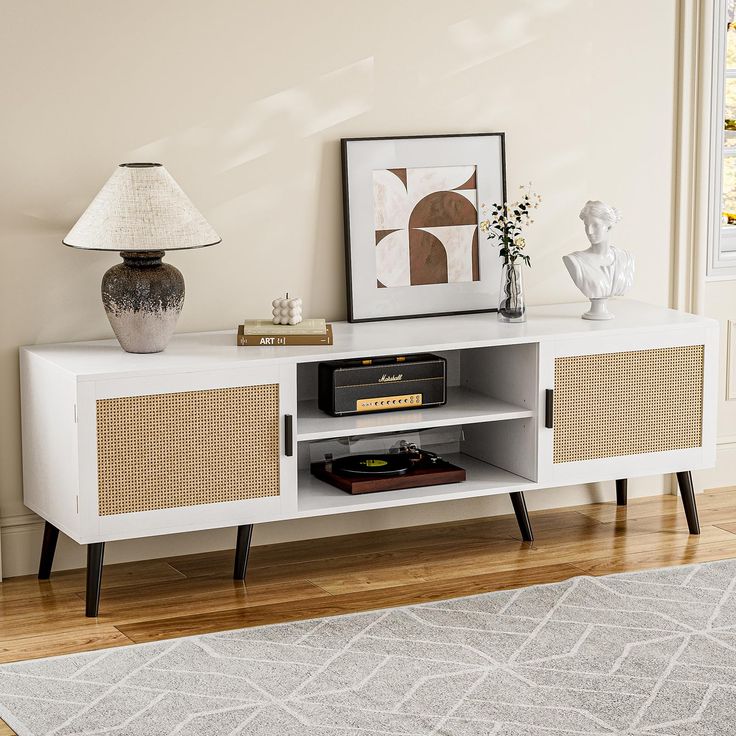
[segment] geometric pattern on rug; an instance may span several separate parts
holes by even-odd
[[[429,736],[551,736],[555,734],[620,734],[647,736],[725,736],[736,732],[736,560],[601,577],[577,577],[565,582],[373,612],[266,626],[0,666],[0,714],[20,736],[103,734],[122,736],[365,736],[372,733]]]

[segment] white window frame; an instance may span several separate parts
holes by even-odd
[[[708,245],[708,256],[706,276],[710,280],[736,279],[736,225],[722,225],[722,200],[723,164],[725,156],[736,157],[736,147],[726,149],[724,128],[725,110],[725,83],[728,78],[736,78],[736,69],[726,70],[726,56],[727,38],[726,27],[729,10],[730,0],[715,0],[715,21],[713,25],[711,92],[711,104],[709,148],[710,154]],[[724,240],[730,241],[731,248],[723,249]]]

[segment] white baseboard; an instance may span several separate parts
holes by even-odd
[[[718,439],[717,452],[717,461],[714,468],[693,472],[694,487],[701,489],[722,488],[736,485],[736,436],[726,436]]]
[[[513,513],[509,497],[504,495],[486,498],[462,500],[306,519],[258,524],[254,531],[253,545],[260,545],[435,523],[439,522],[492,516]],[[149,559],[233,548],[235,543],[235,529],[220,529],[108,543],[104,562],[113,563]],[[0,522],[2,551],[2,572],[5,577],[33,574],[37,569],[44,522],[32,513],[26,515],[6,518]],[[529,492],[525,495],[530,511],[615,500],[614,484],[610,482]],[[56,570],[84,567],[86,561],[84,548],[61,535],[54,564]],[[658,495],[669,492],[669,484],[660,476],[630,480],[629,497]]]

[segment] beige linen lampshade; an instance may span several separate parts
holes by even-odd
[[[204,247],[222,242],[220,237],[195,207],[163,165],[156,163],[129,163],[119,165],[71,230],[63,240],[64,244],[72,247],[96,250],[131,251],[161,251]]]
[[[222,240],[160,163],[126,163],[119,165],[62,242],[74,248],[119,251],[124,261],[105,272],[102,283],[102,299],[108,318],[121,346],[128,352],[143,353],[159,352],[165,348],[172,335],[184,301],[184,278],[174,266],[162,262],[164,251],[204,247],[218,243]]]

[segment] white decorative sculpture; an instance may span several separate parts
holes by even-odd
[[[591,302],[590,310],[582,315],[582,319],[599,320],[606,320],[615,318],[607,309],[607,298],[622,295],[633,285],[635,261],[631,254],[610,244],[610,230],[621,219],[618,210],[600,201],[588,201],[580,212],[580,219],[584,222],[586,234],[590,242],[590,247],[586,250],[574,252],[563,257],[563,261],[576,286]]]
[[[290,325],[296,325],[302,322],[302,298],[289,298],[288,291],[285,298],[278,298],[272,301],[272,306],[273,324]]]

